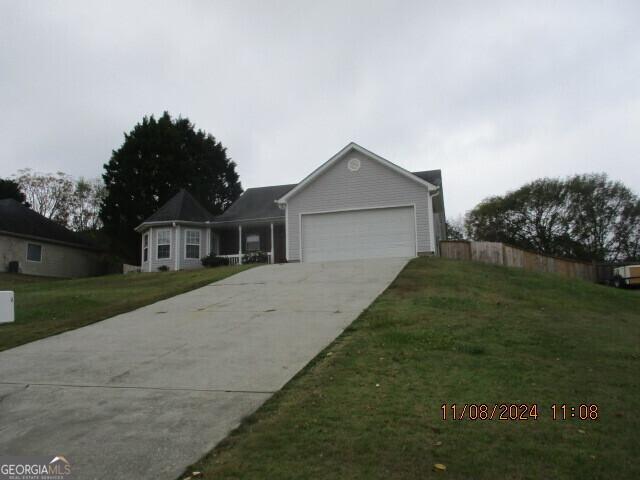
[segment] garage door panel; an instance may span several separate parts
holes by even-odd
[[[375,209],[302,215],[302,261],[308,262],[319,261],[388,257],[406,257],[415,255],[415,218],[413,206]]]

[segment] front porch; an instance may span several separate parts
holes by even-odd
[[[216,256],[228,259],[230,265],[235,265],[259,261],[264,257],[269,264],[286,262],[286,255],[285,250],[286,238],[284,221],[273,221],[269,222],[259,221],[251,222],[233,222],[215,225],[211,228],[212,238],[211,250]]]

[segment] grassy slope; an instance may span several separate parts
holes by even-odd
[[[289,478],[455,478],[459,479],[582,478],[640,478],[637,454],[640,450],[640,421],[635,409],[640,392],[640,294],[515,269],[422,257],[411,262],[389,289],[330,347],[194,468],[204,471],[206,478],[284,479]],[[538,421],[441,421],[441,403],[454,403],[535,402],[541,406]],[[576,420],[552,421],[549,407],[553,403],[598,403],[600,418],[594,422]],[[433,472],[434,463],[446,464],[447,472]]]
[[[18,275],[0,274],[0,290],[6,289],[15,291],[16,323],[0,325],[0,351],[25,343],[86,325],[210,283],[221,279],[248,267],[220,267],[213,269],[204,269],[192,271],[115,275],[70,280],[48,279]]]

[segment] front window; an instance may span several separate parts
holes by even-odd
[[[42,245],[36,244],[28,243],[27,248],[27,260],[34,262],[41,262],[42,256]]]
[[[166,259],[170,258],[171,246],[171,237],[169,228],[164,230],[159,230],[157,236],[157,259]]]
[[[186,245],[185,258],[190,259],[200,259],[200,231],[196,230],[186,230]]]
[[[260,236],[256,234],[251,234],[253,235],[247,235],[246,240],[246,251],[248,252],[255,251],[259,251],[260,249]]]
[[[143,261],[146,262],[148,261],[148,251],[149,235],[147,234],[146,233],[143,237]]]

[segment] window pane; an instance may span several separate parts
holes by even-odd
[[[259,235],[248,235],[246,238],[246,250],[249,251],[256,251],[260,249],[260,239]]]
[[[144,240],[144,247],[148,247],[148,242],[149,238],[148,234],[145,234],[143,238]]]
[[[186,236],[186,243],[189,244],[200,244],[200,232],[198,231],[187,231]]]
[[[158,244],[161,245],[166,244],[170,244],[170,231],[168,230],[160,230],[158,233]]]
[[[159,259],[163,259],[170,258],[170,245],[158,245],[157,252],[157,258]]]
[[[41,245],[33,244],[29,243],[27,247],[27,260],[32,261],[40,262],[41,260],[42,249]]]
[[[145,263],[148,259],[148,249],[149,248],[145,247],[143,253],[144,251],[143,256],[143,261],[145,261]]]
[[[198,259],[200,255],[199,254],[199,245],[187,245],[186,248],[186,258],[194,259]]]

